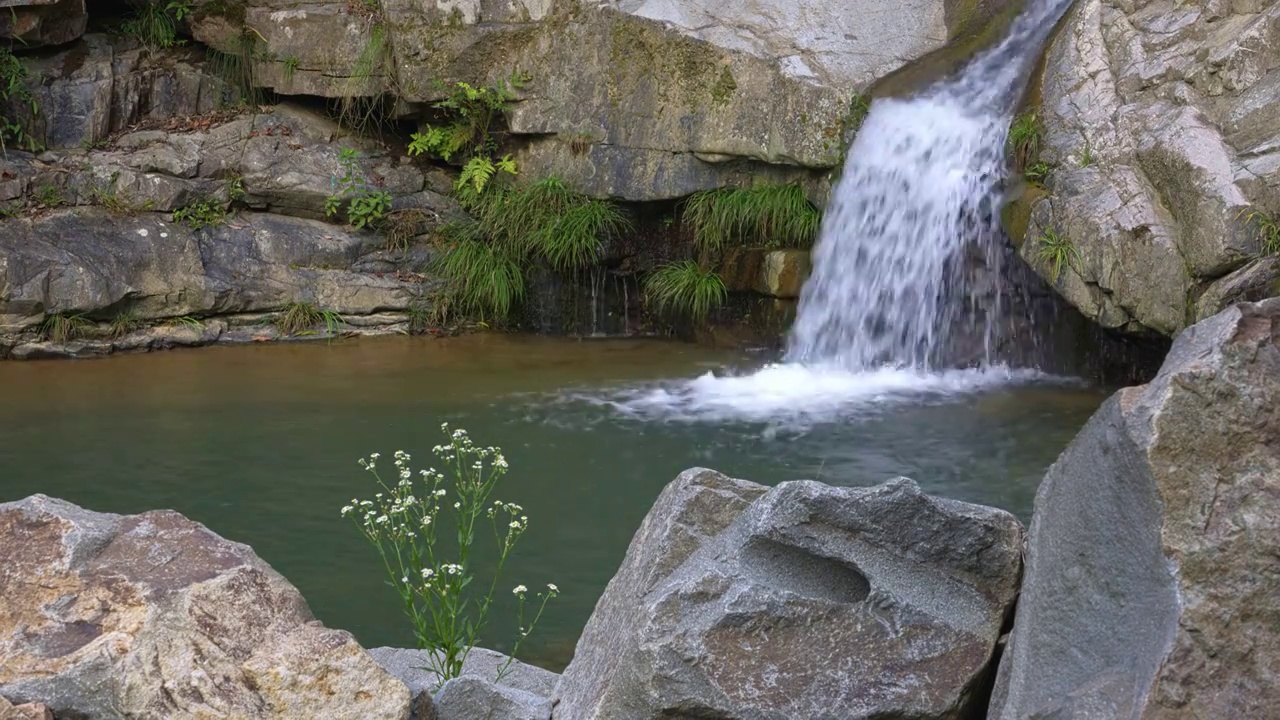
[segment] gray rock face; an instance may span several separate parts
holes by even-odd
[[[967,718],[1018,586],[1022,530],[1015,518],[1002,511],[924,496],[912,481],[901,479],[872,489],[842,489],[811,482],[785,483],[771,490],[704,470],[689,470],[666,488],[634,539],[621,568],[599,602],[558,688],[557,720],[654,720],[679,716],[782,720],[813,718]]]
[[[1038,493],[1030,535],[1026,574],[1009,648],[1003,657],[989,717],[1010,720],[1038,718],[1248,718],[1273,716],[1280,701],[1280,615],[1276,603],[1280,570],[1280,450],[1280,298],[1259,303],[1237,305],[1182,332],[1153,383],[1120,391],[1104,405],[1050,470]]]
[[[552,672],[516,661],[512,662],[499,682],[497,676],[508,660],[506,655],[478,647],[467,656],[461,676],[441,684],[437,675],[429,670],[428,651],[391,648],[374,648],[368,653],[392,675],[406,683],[413,695],[413,720],[549,720],[551,713],[551,699],[559,676]]]
[[[22,48],[33,48],[45,45],[58,45],[72,41],[84,34],[88,18],[84,0],[0,0],[0,38],[10,38],[16,40]]]
[[[194,231],[157,213],[116,216],[96,207],[52,211],[39,217],[0,221],[0,336],[19,358],[55,354],[83,355],[177,344],[206,344],[221,338],[225,325],[206,321],[200,329],[178,325],[107,339],[104,327],[87,331],[85,342],[55,349],[33,337],[36,327],[51,313],[82,313],[105,324],[126,309],[142,320],[161,323],[177,317],[269,313],[291,302],[308,302],[343,315],[355,330],[365,316],[385,325],[405,322],[404,311],[434,285],[423,276],[350,270],[362,257],[386,255],[378,239],[317,221],[258,212],[231,218],[220,227]]]
[[[1007,1],[959,2],[916,0],[889,8],[873,2],[833,4],[822,0],[651,1],[647,0],[521,0],[509,3],[484,0],[384,0],[377,12],[364,12],[342,0],[298,4],[285,0],[251,2],[240,17],[214,2],[200,3],[192,26],[195,38],[225,52],[236,52],[241,22],[261,38],[271,60],[254,61],[257,82],[279,93],[364,98],[388,93],[410,104],[438,100],[440,77],[485,84],[518,69],[532,76],[509,118],[510,130],[528,141],[516,159],[535,178],[555,174],[592,195],[639,200],[669,199],[723,184],[743,172],[814,182],[839,161],[841,130],[852,92],[942,46],[961,33],[973,33]]]
[[[408,719],[409,689],[381,669],[346,632],[327,629],[315,621],[298,591],[245,546],[225,540],[171,510],[124,516],[90,512],[65,502],[39,495],[0,506],[0,598],[0,695],[18,703],[44,701],[59,718],[283,718],[318,717],[355,720]]]
[[[1052,281],[1050,264],[1039,257],[1040,238],[1051,229],[1074,246],[1075,254],[1055,285],[1068,301],[1105,327],[1170,336],[1234,302],[1269,294],[1280,274],[1273,265],[1248,265],[1262,250],[1257,223],[1247,219],[1251,213],[1280,214],[1280,92],[1280,3],[1084,0],[1076,4],[1048,52],[1042,92],[1043,158],[1053,166],[1048,197],[1037,202],[1021,255]]]

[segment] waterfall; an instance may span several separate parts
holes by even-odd
[[[938,370],[966,299],[962,276],[964,252],[972,244],[989,259],[1000,240],[998,214],[1006,178],[1005,147],[1009,124],[1026,79],[1041,47],[1072,0],[1030,0],[1028,9],[1014,21],[1004,41],[975,58],[957,74],[908,99],[877,99],[857,135],[826,213],[814,254],[814,272],[802,290],[797,319],[788,338],[786,361],[858,371],[888,367]]]

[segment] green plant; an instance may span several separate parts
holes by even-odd
[[[491,158],[486,156],[477,156],[472,158],[464,165],[454,188],[456,194],[461,202],[466,206],[475,204],[498,172],[504,173],[511,176],[518,174],[514,160],[508,155],[495,161]]]
[[[193,230],[200,230],[207,227],[217,227],[224,223],[227,215],[226,210],[220,202],[212,198],[200,198],[173,212],[172,221],[184,224]]]
[[[20,118],[8,116],[5,112],[10,105],[17,104],[29,107],[31,115],[36,115],[39,111],[38,104],[27,86],[28,69],[25,63],[13,54],[8,47],[0,46],[0,153],[7,154],[9,142],[31,151],[39,150],[39,144],[26,130]]]
[[[286,305],[278,311],[273,322],[280,333],[286,336],[294,336],[309,333],[322,323],[325,327],[326,334],[330,336],[336,335],[338,331],[345,322],[341,315],[331,310],[323,310],[308,302],[294,302]]]
[[[111,338],[117,339],[143,327],[147,324],[136,311],[132,309],[126,309],[121,311],[109,322],[109,334]]]
[[[1047,228],[1038,240],[1037,254],[1040,260],[1047,263],[1050,269],[1052,282],[1057,284],[1064,266],[1075,267],[1078,257],[1075,249],[1069,239],[1062,237],[1052,228]]]
[[[508,559],[529,525],[521,505],[490,499],[509,466],[499,447],[478,448],[463,429],[451,430],[447,422],[441,426],[447,440],[432,449],[446,471],[426,470],[412,472],[410,454],[398,450],[394,455],[395,478],[385,482],[377,471],[378,452],[358,462],[373,476],[377,490],[372,500],[353,499],[340,511],[376,549],[414,631],[420,648],[429,650],[428,663],[441,682],[460,676],[464,662],[487,628],[489,612]],[[548,601],[560,593],[554,583],[535,595],[536,613],[526,619],[527,586],[520,584],[512,589],[517,601],[518,632],[511,655],[514,660],[523,641],[534,631]],[[488,523],[496,543],[496,560],[491,563],[475,563],[477,533]],[[477,571],[477,566],[494,568],[487,582]],[[496,679],[501,679],[510,667],[510,661],[499,668]]]
[[[665,265],[652,272],[645,280],[644,293],[657,312],[678,315],[685,315],[699,321],[704,320],[711,311],[724,303],[728,295],[726,287],[722,279],[712,271],[704,270],[694,261],[686,260]]]
[[[283,62],[284,66],[284,79],[286,83],[291,85],[296,72],[300,64],[300,58],[295,55],[291,55],[284,58]]]
[[[682,221],[693,228],[697,246],[704,250],[714,251],[731,244],[805,248],[813,243],[821,222],[821,213],[806,197],[802,188],[795,184],[782,185],[760,183],[746,188],[723,188],[695,193],[684,203]]]
[[[115,172],[106,185],[95,185],[92,190],[92,203],[104,208],[113,215],[122,216],[134,215],[144,212],[150,212],[154,207],[154,200],[147,200],[140,203],[118,190],[119,173]]]
[[[380,225],[391,209],[392,199],[388,192],[374,189],[364,180],[360,166],[357,152],[349,147],[340,150],[338,161],[342,176],[333,178],[332,182],[337,188],[337,192],[326,199],[325,206],[326,215],[331,217],[343,211],[343,201],[347,202],[345,210],[348,223],[356,229]]]
[[[82,336],[88,328],[93,326],[93,322],[82,313],[54,313],[46,316],[39,329],[39,333],[45,340],[60,343],[70,342]]]
[[[1280,254],[1280,223],[1268,214],[1258,211],[1247,213],[1241,213],[1247,220],[1255,225],[1263,255],[1275,255]]]
[[[1033,112],[1028,112],[1016,117],[1011,125],[1007,140],[1007,144],[1013,164],[1016,170],[1021,172],[1027,169],[1038,155],[1042,131],[1037,115]]]
[[[35,194],[35,200],[41,207],[48,208],[55,208],[66,204],[67,202],[60,189],[56,185],[46,184],[37,188]]]
[[[166,320],[164,324],[175,327],[185,327],[199,332],[203,332],[204,326],[203,322],[193,316],[185,315],[183,316],[173,317]]]
[[[129,18],[121,26],[122,33],[138,42],[148,53],[153,54],[161,50],[182,45],[186,42],[177,38],[177,24],[193,11],[189,0],[133,0],[134,10]]]
[[[412,133],[408,151],[410,155],[431,154],[447,161],[455,154],[462,153],[469,157],[480,154],[490,154],[494,151],[490,130],[495,117],[508,110],[516,96],[514,90],[521,88],[528,77],[516,72],[505,80],[500,80],[487,87],[476,87],[464,82],[456,82],[447,98],[434,104],[435,108],[445,111],[453,119],[446,125],[425,124],[419,133]]]
[[[233,175],[227,179],[227,192],[228,198],[231,203],[235,203],[244,199],[247,193],[244,187],[243,181],[243,177],[239,175]]]
[[[1048,177],[1053,168],[1047,163],[1043,161],[1036,161],[1029,165],[1024,172],[1024,177],[1029,181],[1036,184],[1042,184]]]
[[[206,53],[206,60],[210,73],[222,80],[232,94],[231,105],[252,105],[261,104],[262,94],[257,82],[255,70],[255,62],[257,42],[261,35],[251,28],[246,27],[234,38],[232,50],[228,52],[210,49]]]
[[[1086,137],[1083,148],[1080,154],[1080,167],[1085,168],[1091,166],[1095,160],[1092,147],[1092,145]]]
[[[437,270],[449,284],[449,304],[465,314],[484,319],[505,319],[524,295],[525,287],[523,272],[519,256],[482,238],[473,224],[458,225],[449,231],[454,237],[453,243],[436,265]]]

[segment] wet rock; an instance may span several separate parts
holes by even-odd
[[[1003,658],[989,717],[1010,720],[1037,718],[1269,718],[1280,703],[1280,689],[1275,680],[1280,661],[1280,612],[1275,601],[1280,585],[1280,451],[1280,298],[1237,305],[1180,333],[1157,377],[1148,385],[1124,389],[1106,402],[1052,467],[1038,491],[1029,538],[1026,575],[1009,647]]]
[[[1011,515],[992,509],[928,497],[905,478],[871,489],[832,488],[812,481],[785,483],[771,490],[704,470],[690,470],[667,487],[638,532],[619,571],[600,600],[558,688],[557,720],[654,720],[667,717],[802,718],[961,718],[971,714],[1003,623],[1018,589],[1022,528]]]
[[[428,651],[391,648],[376,648],[369,651],[370,655],[391,674],[405,683],[414,695],[414,720],[548,720],[551,715],[551,700],[559,675],[515,660],[507,667],[508,656],[487,649],[476,648],[467,656],[461,677],[441,683],[438,676],[430,670]],[[503,674],[501,681],[496,678],[501,670]]]
[[[314,619],[299,592],[244,545],[229,542],[175,512],[161,510],[127,517],[93,512],[37,494],[22,501],[0,504],[0,595],[7,599],[0,613],[0,694],[16,702],[43,701],[60,717],[269,718],[325,717],[364,720],[408,718],[409,689],[382,670],[346,632],[326,629]]]
[[[1273,30],[1280,21],[1280,3],[1181,3],[1170,0],[1136,4],[1119,0],[1088,0],[1076,4],[1049,49],[1044,72],[1040,113],[1044,126],[1042,159],[1051,165],[1048,196],[1038,200],[1021,254],[1070,302],[1102,326],[1142,334],[1173,335],[1236,300],[1274,293],[1253,273],[1245,283],[1227,279],[1262,253],[1257,223],[1248,219],[1253,212],[1274,216],[1280,209],[1280,116],[1273,111],[1280,99],[1280,39]],[[1074,253],[1057,278],[1052,265],[1041,257],[1041,239],[1051,231],[1071,244]]]
[[[84,0],[3,0],[0,5],[0,38],[14,39],[21,48],[28,49],[49,45],[59,45],[73,41],[84,33],[88,19]]]

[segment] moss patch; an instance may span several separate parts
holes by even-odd
[[[627,15],[610,12],[609,44],[610,52],[610,73],[608,95],[611,105],[619,106],[623,98],[633,95],[646,83],[657,83],[657,96],[664,102],[682,105],[694,112],[708,103],[725,104],[732,97],[737,85],[727,65],[722,65],[719,51],[708,43],[668,31],[655,22]]]

